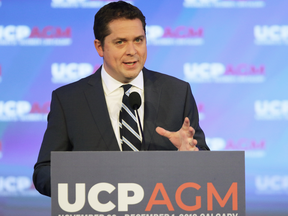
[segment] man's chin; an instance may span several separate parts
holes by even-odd
[[[139,74],[141,70],[140,68],[139,70],[135,71],[126,71],[125,76],[126,77],[123,77],[125,81],[125,83],[128,83],[135,79]]]

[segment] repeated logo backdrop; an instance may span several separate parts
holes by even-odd
[[[133,0],[129,1],[142,10],[147,20],[147,36],[148,56],[146,64],[147,68],[177,77],[190,83],[199,109],[200,123],[207,137],[207,142],[211,149],[224,151],[245,150],[246,160],[246,195],[247,215],[288,215],[288,86],[288,16],[287,12],[288,4],[285,0],[151,0]],[[31,178],[46,125],[52,90],[91,74],[103,63],[93,47],[93,22],[95,13],[110,0],[46,0],[40,1],[0,0],[0,216],[25,215],[50,215],[50,199],[40,195],[35,190]]]

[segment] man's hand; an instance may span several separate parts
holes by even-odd
[[[179,151],[198,151],[200,150],[196,147],[197,143],[197,140],[193,139],[194,133],[195,135],[195,130],[190,126],[190,122],[188,117],[186,117],[182,126],[177,132],[171,132],[159,127],[156,128],[156,132],[160,135],[166,137],[177,147]]]

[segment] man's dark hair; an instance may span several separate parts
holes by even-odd
[[[126,19],[133,20],[139,18],[142,23],[143,29],[146,34],[146,30],[145,28],[146,26],[145,17],[140,10],[136,7],[126,2],[122,1],[117,1],[119,2],[112,2],[102,7],[96,14],[94,20],[94,28],[93,26],[94,31],[95,39],[98,39],[100,42],[103,49],[104,47],[104,41],[105,37],[109,35],[111,32],[108,26],[109,23],[114,20],[119,19]]]

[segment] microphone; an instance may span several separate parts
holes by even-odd
[[[129,103],[132,108],[132,109],[137,110],[138,110],[141,105],[141,98],[139,94],[140,93],[135,92],[131,92],[133,93],[130,93],[129,98]]]
[[[129,98],[129,103],[133,110],[134,109],[136,112],[137,116],[141,132],[142,137],[142,141],[141,150],[144,151],[146,150],[145,145],[145,141],[143,132],[140,119],[139,117],[138,110],[141,105],[141,98],[139,94],[140,93],[135,92],[131,92],[133,93],[130,93]]]

